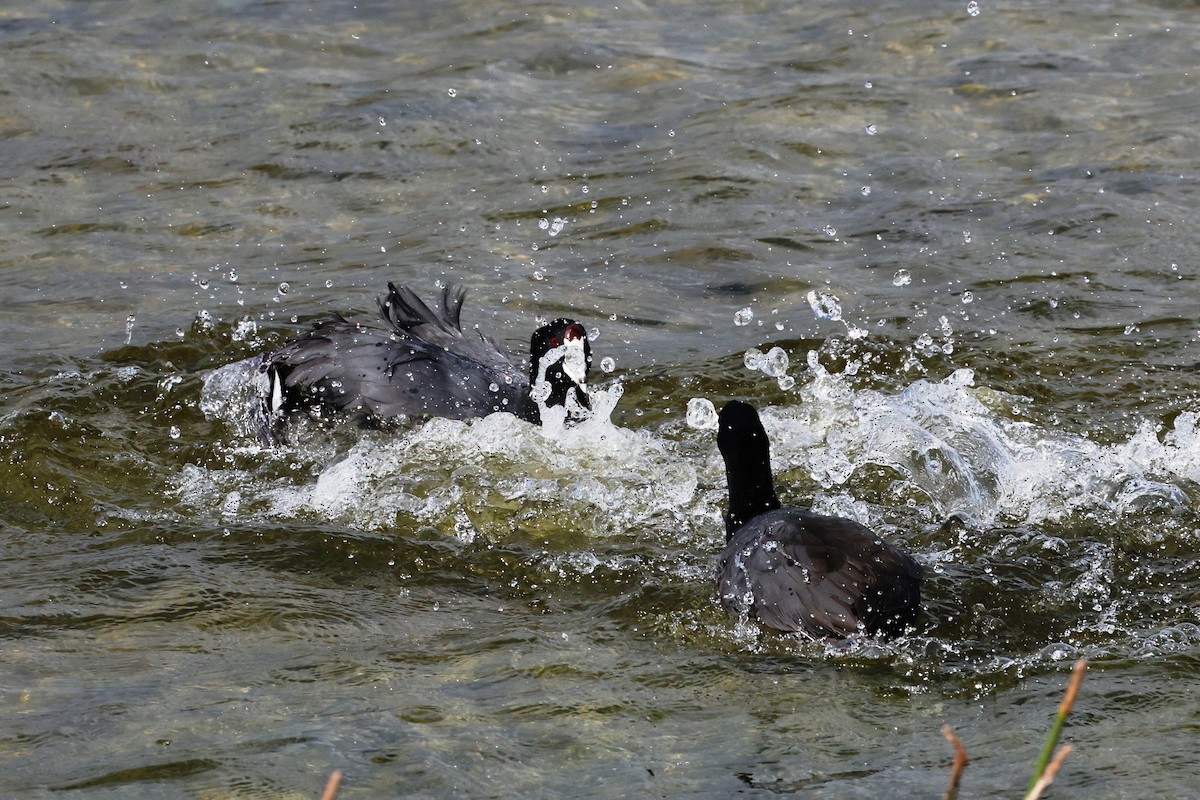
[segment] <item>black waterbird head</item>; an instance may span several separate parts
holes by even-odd
[[[530,385],[536,391],[541,378],[549,385],[549,394],[544,401],[546,406],[559,406],[566,405],[569,394],[573,392],[575,400],[581,408],[591,409],[587,391],[587,377],[592,361],[592,354],[587,332],[583,325],[571,319],[559,318],[535,330],[531,337]]]

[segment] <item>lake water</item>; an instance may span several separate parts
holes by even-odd
[[[1055,797],[1195,797],[1200,699],[1200,288],[1194,210],[1200,198],[1200,6],[1193,2],[1065,3],[504,2],[312,3],[35,0],[0,12],[0,282],[0,421],[1,789],[20,798],[315,798],[332,770],[345,771],[340,797],[941,797],[953,754],[940,729],[951,724],[970,751],[963,796],[1020,797],[1076,658],[1091,664],[1065,737],[1075,746],[1050,793]],[[537,320],[570,314],[596,332],[597,389],[625,390],[613,414],[553,438],[504,414],[473,423],[434,421],[387,432],[308,427],[272,451],[241,434],[236,413],[202,413],[203,379],[216,368],[277,345],[332,310],[366,321],[388,281],[407,282],[427,297],[451,281],[470,289],[464,316],[520,359]],[[712,432],[685,423],[688,401],[740,398],[762,407],[783,500],[861,519],[913,552],[927,569],[926,608],[910,637],[836,647],[747,631],[718,610],[709,570],[721,545],[724,477]],[[747,350],[786,353],[786,380],[745,367]]]

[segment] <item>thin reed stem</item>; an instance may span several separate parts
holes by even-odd
[[[1055,751],[1068,715],[1071,711],[1086,668],[1086,659],[1081,658],[1074,665],[1073,674],[1050,731],[1047,740],[1037,763],[1028,789],[1029,797],[1039,796],[1045,787],[1038,791],[1038,795],[1033,794],[1045,775],[1049,777],[1044,784],[1048,786],[1057,772],[1057,765],[1052,772],[1048,771],[1053,759],[1060,765],[1070,747],[1065,747],[1055,757]]]

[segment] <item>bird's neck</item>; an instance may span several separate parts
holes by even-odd
[[[736,470],[727,470],[729,505],[725,517],[727,542],[732,539],[735,533],[746,523],[761,513],[780,508],[781,504],[775,492],[768,458],[765,463],[753,463]]]

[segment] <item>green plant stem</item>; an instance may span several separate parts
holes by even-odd
[[[1072,677],[1060,706],[1044,747],[1035,768],[1028,790],[1030,792],[1034,791],[1050,763],[1067,718],[1071,710],[1086,667],[1086,659],[1079,659],[1075,664]]]

